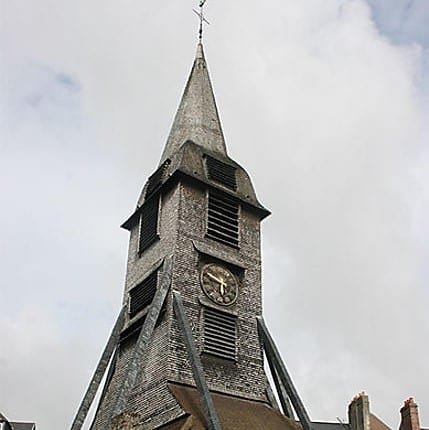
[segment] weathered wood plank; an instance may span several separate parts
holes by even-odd
[[[197,350],[190,326],[184,309],[182,298],[178,292],[174,292],[173,295],[174,299],[173,304],[179,327],[181,329],[184,339],[189,361],[191,365],[193,375],[198,391],[200,395],[207,426],[209,430],[221,430],[220,422],[210,393],[205,379],[204,372],[201,360]]]
[[[125,307],[123,307],[118,317],[106,346],[101,357],[95,372],[91,380],[87,390],[78,410],[71,427],[71,430],[81,430],[95,397],[108,365],[117,346],[120,332],[124,323]]]
[[[120,414],[125,411],[128,400],[133,388],[140,375],[141,370],[141,366],[154,330],[155,326],[160,314],[171,284],[172,270],[172,257],[167,257],[164,262],[159,286],[156,292],[148,313],[146,317],[141,330],[131,358],[128,364],[126,372],[112,409],[112,414],[108,422],[110,423],[112,418]]]
[[[277,392],[281,405],[284,415],[289,418],[294,419],[293,409],[291,405],[290,400],[284,387],[280,379],[276,368],[273,360],[271,356],[267,356],[267,359]]]
[[[261,336],[268,361],[271,362],[275,369],[273,377],[277,374],[288,396],[291,401],[297,415],[304,429],[305,430],[312,430],[312,424],[305,408],[289,374],[284,363],[263,319],[264,318],[257,318],[259,331]]]

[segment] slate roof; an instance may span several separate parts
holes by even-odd
[[[18,423],[9,421],[4,415],[0,413],[0,424],[5,424],[6,430],[9,430],[11,427],[11,430],[35,430],[36,428],[35,424],[33,423]]]
[[[36,427],[35,423],[17,423],[11,422],[11,423],[13,430],[35,430],[36,428]]]
[[[348,423],[332,422],[312,422],[312,423],[314,430],[349,430],[350,427]]]

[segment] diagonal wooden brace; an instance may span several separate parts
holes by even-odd
[[[185,312],[182,299],[178,292],[173,292],[173,304],[175,313],[180,330],[181,329],[193,375],[197,389],[200,395],[207,426],[208,430],[221,430],[220,422],[210,393],[206,382],[202,363],[195,344],[190,325]]]
[[[111,361],[104,385],[98,404],[97,408],[94,415],[94,418],[90,427],[89,426],[89,430],[94,430],[95,426],[96,417],[97,417],[100,411],[108,391],[115,371],[118,358],[119,354],[119,346],[115,352]]]
[[[78,410],[71,427],[71,430],[80,430],[84,423],[90,408],[93,402],[108,365],[117,346],[120,332],[124,322],[125,306],[121,311],[114,326],[110,337],[101,357],[95,372],[91,380],[87,390]]]
[[[142,362],[145,355],[157,321],[161,312],[164,303],[171,284],[172,272],[172,257],[167,257],[163,264],[163,268],[159,287],[156,292],[148,313],[146,317],[141,330],[131,358],[128,364],[125,376],[123,380],[113,407],[111,416],[108,422],[110,423],[112,418],[124,412],[130,395],[133,388],[140,375]]]
[[[275,370],[273,374],[273,378],[278,377],[292,403],[296,413],[304,429],[305,430],[312,430],[312,424],[304,406],[289,374],[282,360],[279,352],[267,328],[263,318],[257,318],[258,323],[258,327],[266,355],[269,363]]]
[[[281,405],[284,415],[289,418],[294,419],[293,411],[290,400],[284,387],[279,377],[278,373],[271,356],[267,356],[267,359],[277,392]]]

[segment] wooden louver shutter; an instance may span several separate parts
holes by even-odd
[[[208,156],[206,158],[206,162],[208,174],[209,179],[211,179],[222,184],[227,187],[235,191],[237,187],[236,178],[236,168],[230,165],[224,163],[212,157]]]
[[[149,177],[146,190],[145,197],[147,199],[153,194],[157,191],[158,191],[162,184],[165,172],[167,167],[170,163],[170,160],[168,159]]]
[[[236,317],[210,308],[204,308],[204,335],[203,352],[222,358],[230,360],[236,360],[236,348],[237,330]]]
[[[158,223],[159,201],[159,197],[155,196],[144,205],[141,211],[140,226],[139,249],[140,254],[159,238],[158,233]]]
[[[135,287],[130,290],[130,299],[129,314],[132,319],[136,314],[142,310],[151,303],[156,292],[158,275],[158,271],[155,271],[139,284]]]
[[[210,191],[208,199],[208,209],[207,232],[208,237],[217,241],[237,248],[239,244],[239,204],[237,199],[226,194]]]

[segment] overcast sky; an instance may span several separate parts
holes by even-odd
[[[369,393],[373,412],[397,429],[400,407],[404,399],[414,395],[420,407],[422,425],[429,428],[429,309],[429,0],[273,0],[269,2],[208,0],[206,14],[212,25],[207,29],[205,48],[230,154],[250,172],[261,201],[274,212],[263,227],[265,317],[313,420],[345,419],[349,400],[362,389]],[[89,0],[0,0],[0,411],[16,420],[35,420],[41,430],[56,430],[68,428],[119,310],[124,277],[128,235],[118,227],[134,209],[140,189],[157,164],[194,57],[197,25],[192,9],[197,1]]]

